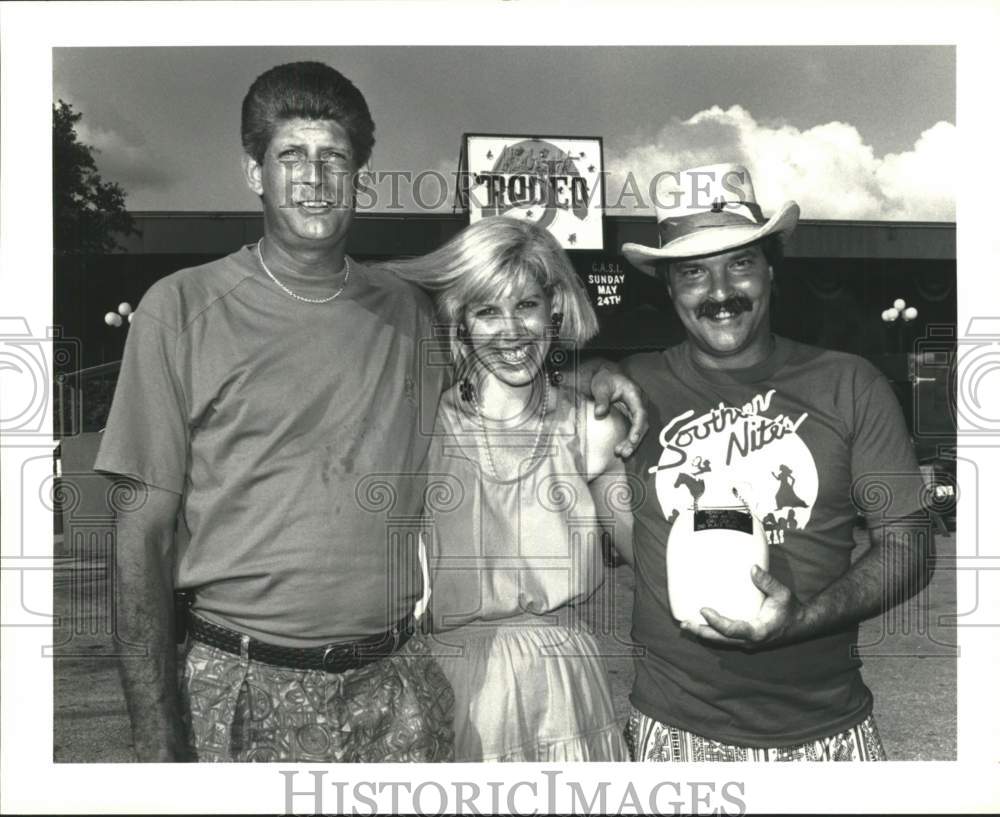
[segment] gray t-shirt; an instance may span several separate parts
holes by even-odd
[[[216,262],[180,271],[154,284],[142,299],[131,327],[115,397],[96,467],[180,494],[175,586],[196,590],[196,608],[207,619],[275,643],[302,646],[353,639],[379,632],[411,611],[423,588],[417,552],[428,444],[448,364],[434,341],[430,301],[422,292],[387,273],[355,262],[341,297],[321,305],[292,300],[264,275],[252,245]],[[308,298],[330,295],[344,280],[330,282],[283,277],[284,284]]]
[[[850,569],[856,515],[862,511],[873,525],[919,510],[923,483],[902,413],[887,381],[870,362],[855,356],[807,346],[779,337],[769,358],[743,370],[707,370],[695,365],[686,342],[660,353],[633,356],[625,361],[624,371],[641,385],[648,397],[651,428],[627,466],[641,485],[635,505],[636,592],[632,635],[646,650],[639,660],[631,700],[639,710],[660,721],[724,742],[757,746],[785,746],[834,734],[861,721],[871,710],[873,698],[860,677],[856,626],[803,642],[750,652],[685,636],[670,613],[664,554],[675,514],[691,505],[702,483],[709,491],[715,482],[743,485],[744,497],[762,523],[769,544],[770,572],[805,602]]]

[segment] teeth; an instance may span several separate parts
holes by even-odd
[[[523,361],[527,356],[527,350],[523,347],[515,350],[499,350],[501,358],[506,362],[514,363]]]
[[[326,201],[305,201],[300,203],[300,205],[307,207],[319,208],[329,206],[330,203]]]

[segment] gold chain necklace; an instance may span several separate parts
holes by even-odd
[[[343,291],[349,279],[351,268],[350,263],[350,259],[345,255],[344,259],[345,263],[343,269],[346,269],[346,276],[343,284],[333,295],[319,299],[307,298],[296,293],[279,281],[267,266],[263,258],[262,251],[262,238],[257,243],[257,253],[259,260],[261,266],[270,279],[286,293],[293,298],[302,302],[317,304],[327,303],[337,298]]]
[[[476,414],[483,436],[488,463],[494,480],[501,481],[493,456],[485,420],[482,414],[480,402],[477,396],[473,401],[475,405]],[[548,384],[544,374],[542,378],[543,388],[543,393],[539,423],[528,461],[533,461],[537,455],[543,431],[548,404]]]

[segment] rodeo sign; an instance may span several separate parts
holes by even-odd
[[[601,138],[526,137],[466,134],[464,138],[462,170],[466,181],[464,197],[471,223],[495,215],[528,219],[548,229],[566,250],[603,250],[603,160]]]

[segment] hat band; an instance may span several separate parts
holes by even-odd
[[[730,202],[730,204],[739,204],[753,215],[754,221],[742,215],[724,210],[718,211],[707,211],[679,217],[667,217],[659,222],[658,227],[661,248],[672,241],[703,229],[709,228],[735,226],[762,225],[767,223],[758,204],[751,202]]]

